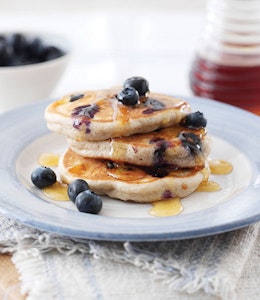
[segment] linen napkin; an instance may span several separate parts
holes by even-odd
[[[251,225],[245,228],[213,236],[186,240],[153,242],[110,242],[74,239],[47,232],[43,232],[20,224],[1,215],[0,220],[0,252],[13,252],[13,260],[21,275],[22,291],[28,294],[27,299],[69,299],[174,299],[233,299],[237,299],[237,285],[250,254],[257,240],[259,229],[259,224]],[[177,291],[176,297],[172,296]]]

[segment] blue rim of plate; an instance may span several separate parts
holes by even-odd
[[[202,211],[170,217],[148,219],[144,218],[122,218],[83,214],[76,211],[66,209],[41,200],[38,196],[27,189],[20,180],[16,172],[16,160],[23,149],[29,144],[40,137],[49,133],[44,118],[44,110],[50,100],[19,108],[0,115],[0,138],[1,142],[0,157],[0,179],[1,183],[0,196],[0,213],[21,223],[45,231],[53,232],[65,236],[88,239],[122,241],[148,241],[185,239],[212,235],[241,228],[260,220],[260,133],[260,118],[254,114],[232,106],[212,100],[196,97],[181,97],[190,102],[193,111],[199,110],[203,112],[208,120],[208,128],[209,132],[230,142],[246,155],[252,168],[252,177],[248,187],[226,202]]]

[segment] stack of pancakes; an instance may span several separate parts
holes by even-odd
[[[59,170],[62,180],[68,183],[79,178],[86,180],[92,190],[98,194],[108,196],[126,201],[149,202],[176,197],[182,198],[192,193],[208,175],[207,158],[210,151],[210,140],[204,127],[197,128],[189,125],[185,121],[191,110],[189,103],[181,99],[160,94],[151,93],[140,98],[139,103],[133,106],[125,105],[117,99],[119,89],[106,89],[108,90],[88,91],[66,95],[61,99],[52,103],[46,108],[45,116],[49,130],[66,136],[68,143],[68,148],[61,157],[59,163]]]

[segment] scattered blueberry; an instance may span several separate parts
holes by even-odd
[[[102,204],[102,199],[95,193],[94,192],[89,190],[85,190],[77,195],[75,202],[77,209],[81,212],[89,213],[93,214],[97,214],[101,211],[103,203]]]
[[[76,179],[75,181],[71,182],[68,186],[68,195],[70,200],[74,203],[75,203],[76,198],[78,194],[84,191],[89,189],[89,187],[86,181],[82,179]]]
[[[45,44],[41,38],[35,37],[29,37],[21,33],[14,33],[12,34],[0,35],[0,66],[17,66],[38,63],[46,61],[57,58],[65,54],[63,51],[52,45]]]
[[[145,96],[146,93],[149,92],[149,84],[147,80],[142,77],[130,77],[132,78],[128,78],[123,84],[123,86],[124,88],[131,87],[135,88],[140,96]]]
[[[190,128],[196,129],[206,127],[207,123],[207,121],[204,117],[203,113],[202,113],[198,111],[196,112],[194,112],[187,115],[182,123],[183,126]]]
[[[121,90],[121,91],[117,96],[118,100],[124,104],[124,105],[133,106],[137,104],[139,99],[139,95],[137,90],[135,88],[131,87],[126,87]]]
[[[56,181],[56,175],[54,171],[50,168],[41,166],[41,167],[36,168],[31,174],[31,180],[35,186],[41,189],[45,187],[47,187],[55,183]]]

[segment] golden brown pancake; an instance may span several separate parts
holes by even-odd
[[[76,140],[97,141],[105,140],[110,138],[126,136],[143,133],[151,132],[160,128],[164,128],[178,124],[186,115],[190,113],[190,107],[188,103],[181,99],[161,94],[149,93],[147,97],[141,97],[140,103],[134,106],[123,105],[117,98],[118,90],[111,89],[106,90],[88,91],[70,94],[55,102],[50,104],[46,109],[45,116],[48,128],[52,131],[72,138]]]
[[[62,180],[68,183],[76,179],[80,178],[87,181],[91,190],[101,195],[105,195],[126,201],[143,202],[151,202],[171,198],[178,197],[182,198],[187,196],[195,190],[203,180],[207,179],[208,173],[207,167],[194,168],[190,169],[160,168],[148,168],[140,167],[128,164],[116,164],[110,161],[82,157],[69,148],[61,157],[59,163],[59,170]]]
[[[85,157],[110,160],[118,162],[123,162],[142,166],[173,165],[180,168],[203,167],[210,151],[211,143],[206,131],[204,128],[195,130],[179,126],[172,126],[170,127],[161,129],[153,132],[142,134],[138,134],[127,137],[113,138],[103,141],[90,141],[68,138],[68,143],[71,148],[80,155]]]

